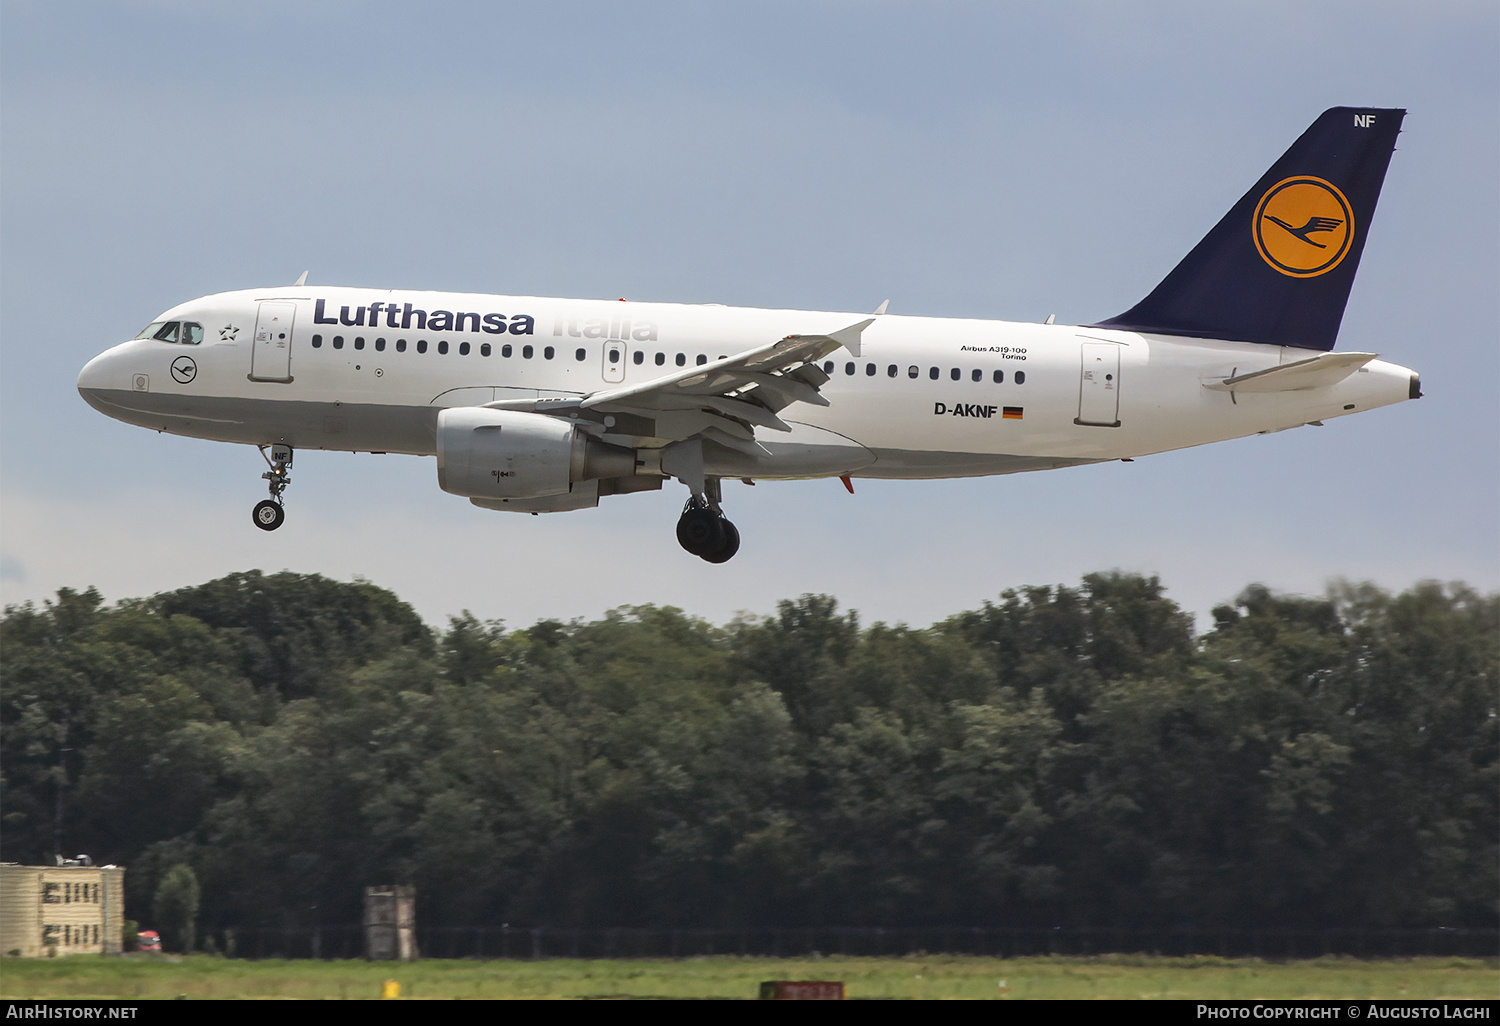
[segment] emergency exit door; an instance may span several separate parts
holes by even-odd
[[[252,365],[249,377],[256,381],[291,382],[290,357],[296,304],[291,302],[265,301],[260,303],[253,338]]]
[[[1119,427],[1119,344],[1086,342],[1081,345],[1081,370],[1078,415],[1074,422],[1081,425]]]

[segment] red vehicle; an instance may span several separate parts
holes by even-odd
[[[149,952],[162,952],[161,939],[156,930],[146,930],[138,932],[138,950]]]

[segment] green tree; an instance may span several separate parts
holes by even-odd
[[[1500,908],[1497,783],[1500,599],[1457,585],[1424,584],[1394,595],[1368,585],[1338,585],[1324,599],[1282,595],[1256,584],[1214,611],[1214,628],[1200,638],[1154,577],[1090,574],[1076,587],[1021,588],[929,628],[861,624],[827,595],[780,603],[777,615],[716,627],[670,607],[622,607],[594,621],[543,621],[513,632],[463,613],[435,635],[395,596],[366,584],[252,573],[106,608],[97,592],[61,591],[53,602],[9,608],[0,622],[6,684],[0,696],[0,838],[7,858],[36,862],[60,846],[130,866],[128,902],[144,909],[182,866],[202,882],[204,928],[355,923],[364,884],[399,882],[419,887],[425,924],[668,925],[912,924],[1173,926],[1492,925]]]
[[[196,930],[200,900],[200,888],[192,867],[179,863],[168,870],[157,886],[153,901],[153,917],[162,937],[164,949],[186,953],[195,950]]]
[[[151,605],[164,616],[185,615],[239,639],[243,672],[259,690],[270,690],[284,699],[311,696],[318,682],[344,667],[369,662],[408,646],[423,656],[433,654],[432,634],[411,607],[386,590],[365,582],[346,584],[315,575],[247,571],[198,586],[156,596]]]

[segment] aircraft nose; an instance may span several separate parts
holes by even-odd
[[[78,387],[81,392],[107,387],[109,375],[110,352],[106,351],[90,360],[81,370],[78,379]]]
[[[116,346],[91,359],[80,371],[77,386],[81,397],[93,407],[107,414],[113,405],[108,398],[112,393],[117,396],[140,386],[132,384],[132,375],[123,368],[119,351],[122,347]]]

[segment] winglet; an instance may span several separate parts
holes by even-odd
[[[861,336],[863,331],[874,323],[874,318],[870,318],[840,330],[828,333],[827,337],[847,349],[854,356],[858,358],[861,354]]]
[[[882,315],[886,313],[889,303],[889,298],[880,303],[874,312],[877,315]]]
[[[300,276],[294,284],[294,287],[300,287],[306,284],[309,271],[305,270]]]

